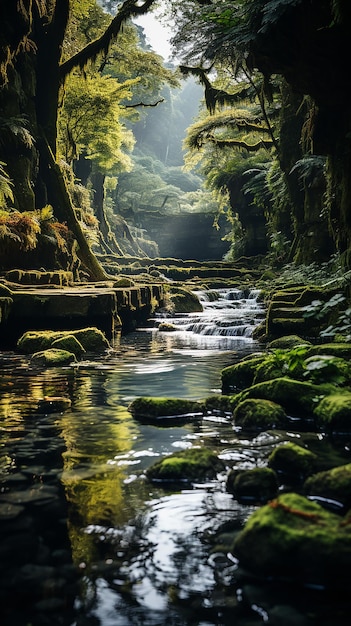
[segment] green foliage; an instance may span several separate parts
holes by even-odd
[[[6,207],[7,200],[14,201],[13,190],[13,185],[7,172],[5,168],[6,164],[0,161],[0,210]]]

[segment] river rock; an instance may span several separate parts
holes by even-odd
[[[242,504],[262,504],[276,497],[278,492],[278,481],[276,473],[272,469],[265,467],[260,467],[246,470],[231,470],[227,477],[226,486],[226,490],[230,493]]]
[[[240,565],[257,576],[289,579],[290,581],[304,584],[322,586],[340,590],[349,588],[351,576],[351,515],[342,518],[303,496],[295,493],[286,493],[255,511],[249,518],[243,530],[235,537],[231,551],[239,560]]]
[[[151,480],[180,481],[179,480],[196,481],[216,478],[217,474],[225,469],[224,463],[210,450],[206,448],[194,448],[178,451],[161,459],[147,469],[146,473],[147,477]]]
[[[304,495],[320,498],[329,501],[333,501],[341,504],[345,511],[351,507],[351,463],[345,465],[336,467],[325,471],[319,472],[307,478],[303,486]]]
[[[141,397],[135,399],[129,404],[128,409],[135,418],[144,421],[151,422],[157,422],[161,420],[166,420],[171,423],[173,418],[181,418],[185,419],[203,416],[203,409],[201,404],[197,402],[184,399],[159,397]]]
[[[340,390],[337,393],[331,394],[323,398],[315,408],[314,413],[315,414],[317,427],[330,433],[337,434],[351,434],[351,392]]]
[[[55,367],[59,366],[68,365],[72,363],[77,361],[76,356],[72,353],[61,349],[53,348],[34,353],[31,357],[30,364],[48,367]]]
[[[278,404],[270,400],[262,399],[247,399],[237,405],[233,414],[234,422],[236,426],[240,426],[244,429],[259,431],[275,428],[283,428],[286,424],[287,417],[283,408]]]
[[[281,482],[287,482],[291,484],[298,484],[303,482],[307,476],[313,473],[317,462],[317,455],[310,451],[292,442],[287,442],[276,447],[268,458],[268,466],[276,472],[280,476]]]

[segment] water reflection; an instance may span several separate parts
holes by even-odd
[[[293,439],[300,435],[278,431],[263,433],[251,438],[233,427],[230,415],[212,415],[186,424],[164,428],[137,423],[128,411],[128,403],[137,396],[169,396],[198,400],[221,390],[221,369],[259,348],[250,335],[260,310],[252,292],[246,300],[240,290],[223,293],[204,295],[205,311],[201,317],[207,329],[204,335],[199,325],[193,324],[189,316],[178,318],[178,329],[170,333],[158,330],[159,319],[151,326],[122,337],[112,352],[67,368],[54,368],[43,371],[30,368],[28,358],[12,354],[0,354],[0,420],[1,470],[4,477],[18,470],[40,474],[45,468],[31,468],[27,445],[28,435],[32,446],[42,447],[40,432],[45,417],[38,412],[38,403],[44,396],[65,396],[71,400],[71,409],[52,417],[64,445],[62,478],[69,507],[69,534],[74,562],[83,574],[80,594],[76,601],[75,621],[70,626],[209,626],[252,626],[266,620],[257,591],[251,585],[252,603],[243,603],[240,599],[240,581],[237,577],[237,562],[220,546],[211,553],[213,535],[217,529],[228,524],[239,530],[254,508],[240,505],[225,490],[225,474],[206,484],[164,486],[150,483],[144,473],[155,458],[181,448],[202,444],[213,448],[230,468],[248,468],[264,464],[269,453],[278,442]],[[222,325],[228,303],[230,314],[240,318],[240,324]],[[246,326],[245,334],[222,336],[220,328],[240,328]],[[294,596],[286,601],[289,609],[293,607]]]

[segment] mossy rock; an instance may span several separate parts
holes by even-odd
[[[279,484],[276,473],[271,468],[265,467],[245,470],[231,470],[228,475],[226,483],[226,490],[230,493],[242,504],[263,504],[277,496]]]
[[[158,330],[164,332],[174,332],[176,329],[177,331],[177,326],[175,324],[168,322],[161,322],[158,326]]]
[[[281,478],[281,482],[288,482],[292,484],[300,484],[310,475],[314,472],[318,458],[316,454],[292,442],[287,442],[276,447],[268,457],[268,466],[276,472]]]
[[[334,385],[317,385],[306,382],[296,381],[287,377],[281,377],[266,382],[258,383],[243,391],[237,394],[233,400],[235,407],[242,401],[251,398],[260,398],[270,400],[282,406],[288,415],[292,415],[298,417],[311,417],[317,403],[325,396],[335,391]]]
[[[111,347],[110,344],[105,335],[102,331],[95,327],[88,327],[77,330],[69,331],[69,335],[70,334],[74,335],[81,344],[86,352],[102,352]]]
[[[248,399],[243,401],[237,405],[233,414],[235,426],[241,426],[243,429],[261,431],[276,428],[280,429],[286,426],[287,416],[282,406],[270,400],[262,399]]]
[[[297,335],[286,335],[281,337],[280,337],[273,340],[267,344],[267,349],[290,349],[300,345],[312,346],[312,343],[303,339]]]
[[[113,283],[113,287],[116,288],[127,288],[132,287],[136,284],[135,283],[132,279],[128,278],[120,278]]]
[[[180,481],[193,481],[208,480],[216,478],[218,473],[225,470],[225,465],[217,456],[214,452],[206,448],[194,448],[179,451],[160,459],[147,470],[146,475],[151,480]]]
[[[227,395],[221,394],[223,395],[218,395],[208,396],[202,403],[203,407],[205,411],[212,412],[217,411],[223,413],[228,413],[232,414],[232,410],[233,396]]]
[[[265,355],[259,355],[252,358],[242,360],[235,364],[224,368],[221,372],[221,376],[222,392],[224,393],[240,391],[246,389],[252,385],[253,383],[257,368],[265,359]]]
[[[280,362],[272,360],[269,354],[264,361],[257,366],[254,377],[253,384],[267,381],[282,377],[284,375],[283,368],[285,363],[282,359]]]
[[[345,465],[339,466],[326,471],[319,472],[307,478],[303,486],[303,491],[306,496],[316,496],[325,499],[338,502],[343,506],[346,512],[351,506],[351,464],[347,464]]]
[[[67,335],[53,341],[51,345],[52,348],[60,349],[68,351],[76,355],[77,356],[81,356],[86,351],[82,345],[74,335]]]
[[[48,367],[56,367],[61,366],[68,365],[72,363],[77,362],[76,356],[72,353],[61,349],[50,348],[48,349],[34,353],[31,357],[30,362],[32,365],[36,365]]]
[[[351,518],[346,516],[343,520],[339,515],[326,510],[318,504],[301,495],[293,493],[286,493],[258,509],[250,516],[243,529],[233,540],[232,552],[239,560],[240,565],[257,576],[288,579],[299,584],[315,585],[340,590],[348,590],[351,580]]]
[[[34,331],[28,331],[21,336],[17,343],[17,348],[22,352],[26,354],[30,354],[51,348],[55,342],[72,337],[76,339],[78,343],[75,343],[75,349],[78,350],[79,345],[87,352],[100,352],[109,348],[110,344],[102,331],[94,327],[90,327],[77,330],[61,331],[42,330]]]
[[[338,391],[340,392],[333,393],[323,398],[315,408],[314,412],[316,419],[316,424],[321,430],[325,430],[329,433],[340,434],[347,433],[351,433],[351,393],[347,391]]]
[[[176,419],[191,419],[203,416],[203,407],[199,402],[183,399],[164,397],[141,397],[135,399],[129,404],[128,409],[135,418],[142,421],[153,422],[157,422],[163,420],[172,421],[171,418]]]
[[[203,311],[203,307],[200,301],[196,295],[189,290],[176,286],[169,286],[169,293],[172,306],[173,313],[184,313],[201,312]]]
[[[308,356],[321,355],[330,355],[341,358],[346,359],[351,359],[351,343],[346,343],[344,342],[340,343],[332,342],[330,343],[312,346],[308,352]]]

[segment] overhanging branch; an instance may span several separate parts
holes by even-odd
[[[138,15],[142,15],[147,12],[155,0],[145,0],[141,5],[137,4],[138,0],[125,0],[118,12],[102,35],[98,38],[90,43],[77,53],[60,65],[60,78],[63,83],[65,78],[75,67],[84,68],[89,60],[95,60],[99,53],[103,52],[107,54],[110,45],[113,39],[117,37],[126,21],[130,18]]]

